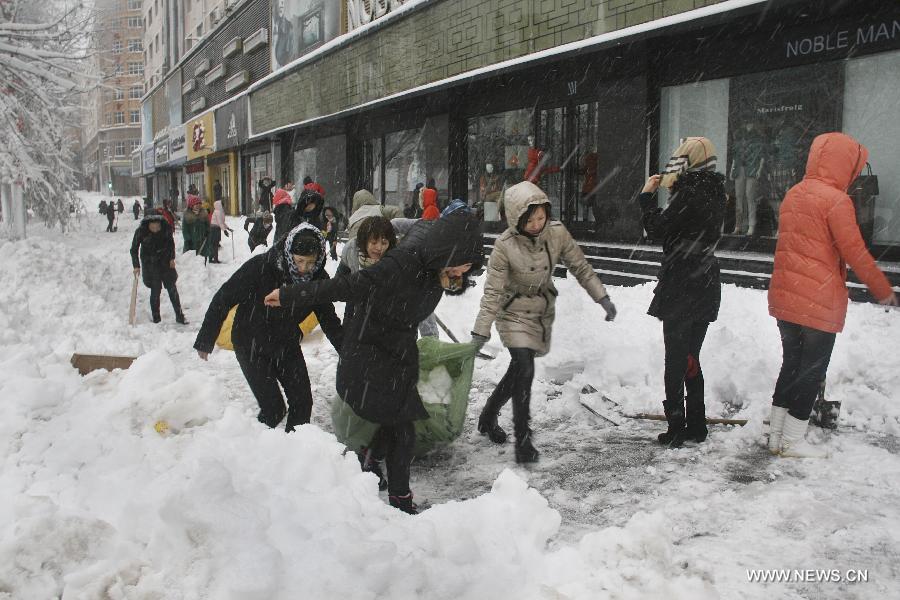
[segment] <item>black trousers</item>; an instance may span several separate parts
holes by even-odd
[[[176,285],[176,276],[167,272],[161,277],[155,278],[146,283],[150,289],[150,303],[152,316],[155,318],[160,318],[160,304],[162,287],[165,287],[176,315],[182,315],[182,310],[180,300]]]
[[[796,419],[807,420],[811,412],[821,383],[825,378],[836,338],[836,334],[822,331],[784,321],[777,321],[782,343],[783,361],[773,396],[773,405],[789,409],[789,414]]]
[[[695,321],[671,320],[663,322],[665,353],[665,370],[664,377],[666,401],[675,409],[683,407],[685,403],[685,390],[687,390],[688,413],[694,412],[692,408],[702,411],[704,399],[704,380],[699,358],[701,349],[709,326],[709,322]]]
[[[376,458],[384,456],[387,470],[388,488],[389,496],[404,496],[410,492],[410,467],[413,457],[415,442],[415,431],[413,421],[390,425],[382,425],[377,432],[371,443],[371,451]]]
[[[535,357],[535,351],[528,348],[509,348],[511,360],[507,371],[487,401],[484,410],[486,414],[498,414],[507,401],[513,399],[513,419],[514,427],[517,437],[521,437],[528,432],[530,417],[530,405],[531,389],[535,371],[534,363]]]
[[[235,355],[249,386],[259,405],[258,420],[271,428],[277,427],[287,414],[285,431],[293,431],[296,426],[310,422],[313,401],[309,376],[303,355],[299,347],[281,350],[274,356],[260,353],[258,349],[252,349],[235,345]],[[279,382],[286,396],[288,408],[286,409]]]
[[[113,228],[114,220],[113,218],[109,218],[108,221],[108,225],[106,229],[106,232],[113,232]]]
[[[217,226],[211,226],[209,229],[209,235],[206,242],[208,251],[207,254],[210,262],[219,262],[219,247],[222,235],[222,230]]]

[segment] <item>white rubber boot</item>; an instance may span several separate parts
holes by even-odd
[[[822,448],[810,445],[805,439],[805,435],[809,421],[796,419],[789,414],[785,416],[782,435],[782,448],[780,456],[784,458],[827,458],[828,454],[826,450]]]
[[[782,434],[786,417],[788,413],[788,409],[783,407],[779,407],[772,405],[770,415],[770,427],[768,444],[768,448],[771,454],[776,455],[780,454],[782,447]]]

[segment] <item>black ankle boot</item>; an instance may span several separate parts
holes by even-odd
[[[689,396],[686,403],[685,438],[701,443],[705,441],[708,435],[708,429],[706,424],[705,409],[705,405],[702,399],[698,401],[693,400]]]
[[[488,413],[484,411],[480,415],[477,428],[479,433],[486,435],[494,444],[504,444],[508,438],[507,433],[498,425],[497,421],[498,415]]]
[[[515,458],[517,463],[534,463],[539,461],[539,453],[532,444],[532,432],[528,430],[522,435],[516,434],[515,451]]]
[[[367,450],[365,449],[357,453],[358,458],[363,472],[368,472],[374,474],[378,477],[378,485],[379,491],[386,491],[389,483],[384,475],[380,462]]]
[[[681,403],[669,402],[667,401],[663,403],[668,425],[668,430],[657,437],[659,443],[673,448],[677,448],[682,446],[686,438],[685,421],[685,416],[683,407]]]
[[[183,325],[187,325],[188,323],[183,313],[178,313],[176,316],[176,322]]]
[[[390,495],[389,500],[390,505],[406,513],[414,515],[418,514],[418,507],[413,501],[413,496],[412,492],[406,493],[408,494],[398,496]]]
[[[156,314],[155,314],[153,315],[152,316],[152,322],[155,323],[159,323],[161,322],[161,318],[160,315]]]

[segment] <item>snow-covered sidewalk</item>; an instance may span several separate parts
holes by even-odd
[[[770,457],[762,444],[771,392],[781,359],[776,323],[766,314],[765,292],[725,286],[721,319],[711,327],[702,355],[709,415],[750,419],[746,428],[714,426],[707,444],[667,451],[652,443],[662,424],[626,419],[617,427],[582,408],[582,388],[592,386],[620,405],[589,397],[617,414],[662,411],[662,326],[645,313],[653,287],[610,288],[620,316],[609,324],[573,280],[561,280],[553,351],[539,363],[533,394],[534,427],[542,461],[527,469],[515,466],[511,444],[496,447],[474,431],[478,412],[508,363],[508,354],[478,362],[465,433],[455,443],[413,463],[412,490],[435,507],[414,518],[388,507],[374,477],[363,473],[329,432],[337,355],[318,330],[302,343],[316,399],[312,423],[289,435],[256,422],[256,406],[231,352],[216,350],[205,364],[191,348],[210,297],[249,254],[241,219],[229,219],[236,235],[223,239],[222,264],[205,266],[194,254],[178,255],[178,285],[190,326],[178,326],[164,293],[159,326],[149,320],[148,289],[139,287],[138,326],[127,326],[132,271],[128,254],[134,223],[127,209],[116,232],[109,234],[91,196],[78,230],[64,236],[33,226],[26,241],[0,245],[0,598],[220,599],[529,598],[888,598],[900,588],[900,391],[900,315],[871,305],[852,305],[829,370],[828,397],[844,402],[839,431],[817,434],[833,453],[828,461],[789,461]],[[75,351],[140,356],[129,370],[80,376],[68,363]],[[461,297],[444,299],[437,314],[464,337],[477,311],[481,286]],[[835,570],[839,573],[790,573],[790,583],[750,583],[748,569]],[[850,570],[867,571],[868,583],[830,581]],[[170,426],[162,436],[153,426],[162,419]],[[509,406],[500,423],[511,430]]]

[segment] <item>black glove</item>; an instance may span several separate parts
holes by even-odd
[[[609,296],[606,296],[599,300],[599,303],[605,311],[607,315],[605,319],[607,321],[613,321],[617,315],[617,311]]]
[[[475,346],[475,352],[476,354],[480,353],[483,347],[489,340],[489,338],[473,332],[471,335],[471,341]]]

